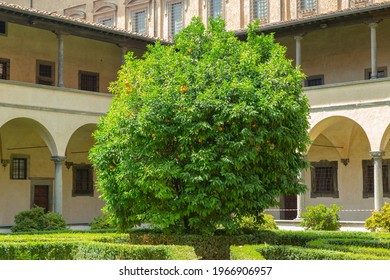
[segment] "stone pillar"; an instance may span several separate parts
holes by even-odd
[[[125,63],[125,55],[126,55],[128,51],[127,47],[120,47],[121,49],[121,64],[124,65]]]
[[[63,87],[63,70],[64,52],[64,48],[63,35],[61,34],[55,34],[57,35],[58,43],[58,76],[57,74],[58,79],[57,86],[59,87]]]
[[[372,156],[374,163],[374,208],[375,210],[379,210],[382,208],[383,204],[383,193],[382,162],[382,156],[384,155],[384,151],[371,151],[370,154]]]
[[[297,215],[296,220],[300,220],[302,219],[301,215],[304,209],[304,193],[301,193],[297,195]],[[302,182],[304,182],[304,170],[302,170],[300,174],[299,179]]]
[[[55,166],[54,187],[54,200],[53,198],[54,206],[54,212],[60,214],[62,214],[62,202],[63,198],[62,196],[63,192],[63,188],[62,183],[63,183],[62,168],[62,164],[66,158],[67,157],[57,156],[52,156],[50,160],[54,161]]]
[[[376,29],[378,25],[376,22],[372,22],[374,23],[370,23],[369,25],[371,32],[371,79],[377,79],[377,46],[376,33]]]
[[[303,38],[303,36],[294,36],[294,39],[296,43],[296,57],[295,62],[296,60],[296,66],[300,66],[301,64],[301,41]]]

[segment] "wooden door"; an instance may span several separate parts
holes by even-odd
[[[294,194],[290,195],[284,196],[284,203],[283,207],[285,210],[283,215],[285,220],[294,220],[297,216],[297,195]]]
[[[35,185],[34,188],[34,198],[33,202],[35,206],[36,205],[45,209],[45,213],[49,211],[49,186],[47,185]]]

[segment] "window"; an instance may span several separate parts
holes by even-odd
[[[27,179],[27,158],[25,157],[13,157],[11,161],[11,179],[19,180],[23,180]]]
[[[387,77],[387,67],[383,66],[385,67],[378,67],[377,70],[377,78],[383,78]],[[371,68],[367,68],[366,70],[365,68],[365,79],[367,80],[371,79],[372,73]]]
[[[41,61],[37,61],[37,74],[36,83],[38,84],[49,85],[53,86],[54,84],[54,72],[55,66],[54,62]]]
[[[7,32],[6,27],[6,22],[2,21],[0,21],[0,34],[4,34],[4,36]]]
[[[0,58],[0,79],[2,79],[9,80],[10,76],[9,77],[10,71],[10,61],[7,59]]]
[[[339,197],[337,179],[337,175],[338,161],[322,161],[318,162],[311,162],[312,167],[311,174],[311,198],[320,197],[330,197],[337,198]]]
[[[375,196],[374,195],[374,165],[373,160],[364,160],[362,161],[363,173],[363,198],[367,198]],[[389,197],[390,197],[389,181],[389,177],[390,159],[384,159],[386,160],[382,160],[382,168],[383,190],[383,195]]]
[[[172,37],[180,32],[183,26],[183,11],[182,2],[178,2],[170,4],[169,11],[169,35],[172,39]]]
[[[218,17],[222,17],[223,19],[223,1],[225,0],[208,0],[208,17],[210,17],[214,19]]]
[[[99,74],[97,73],[87,72],[83,71],[79,71],[79,89],[89,91],[99,92]]]
[[[324,76],[322,75],[318,75],[314,76],[309,76],[305,81],[305,85],[306,87],[315,86],[323,85],[324,83]]]
[[[104,1],[98,0],[93,3],[94,7],[92,11],[92,13],[94,16],[94,21],[106,26],[111,27],[115,27],[116,25],[116,21],[117,5],[108,1]]]
[[[147,27],[146,29],[147,23],[146,25],[147,15],[146,10],[140,10],[142,11],[137,11],[133,13],[132,20],[132,30],[140,34],[147,34]]]
[[[316,8],[316,0],[302,0],[300,1],[301,5],[301,10],[312,10]]]
[[[253,0],[251,1],[252,7],[252,19],[254,20],[258,19],[262,21],[266,21],[268,17],[268,12],[267,8],[268,4],[268,0]]]
[[[73,173],[73,184],[72,195],[75,196],[83,196],[81,195],[88,196],[93,196],[94,191],[93,174],[93,170],[91,165],[87,164],[76,164],[78,165],[73,165],[72,169]]]
[[[111,17],[100,18],[97,20],[98,22],[99,23],[106,26],[110,27],[114,26],[114,20],[113,16],[109,16]]]

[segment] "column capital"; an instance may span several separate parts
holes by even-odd
[[[65,161],[66,159],[66,157],[64,156],[52,156],[51,159],[53,161],[56,163]]]
[[[304,35],[305,34],[301,34],[299,35],[295,35],[293,38],[295,39],[293,40],[300,41],[303,39]]]
[[[378,25],[378,23],[376,22],[371,22],[367,25],[371,28],[376,28]]]
[[[384,156],[385,155],[385,151],[371,151],[369,152],[372,157],[372,158],[376,159],[374,158],[380,158]]]

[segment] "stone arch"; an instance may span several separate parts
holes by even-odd
[[[0,128],[0,139],[4,138],[3,132],[4,128],[11,127],[13,126],[16,130],[19,127],[24,127],[29,129],[29,131],[37,133],[37,134],[43,141],[46,145],[50,152],[52,156],[54,156],[58,154],[57,146],[53,137],[49,131],[44,125],[37,121],[33,119],[24,117],[19,117],[21,118],[14,118],[9,120],[3,124]]]
[[[72,161],[77,158],[76,162],[83,158],[86,160],[90,149],[94,143],[94,138],[93,140],[92,134],[97,128],[96,123],[89,123],[81,126],[76,129],[72,134],[68,141],[66,150],[66,154],[67,160]]]
[[[389,145],[390,147],[390,123],[384,132],[381,140],[380,147],[380,149],[384,151],[388,148],[390,148]],[[390,156],[389,154],[388,156]]]

